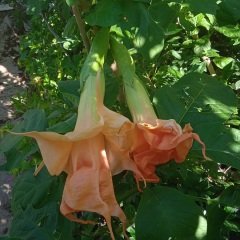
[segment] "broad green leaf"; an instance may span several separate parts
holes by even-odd
[[[207,225],[206,220],[203,216],[200,208],[192,199],[180,192],[172,188],[159,186],[151,189],[146,189],[141,199],[136,218],[136,239],[141,240],[149,239],[154,240],[167,240],[172,238],[175,239],[204,239],[207,233]]]
[[[240,134],[240,130],[232,128],[228,128],[223,125],[219,124],[212,124],[210,123],[205,125],[205,129],[196,128],[195,130],[206,144],[207,152],[208,156],[215,161],[240,170],[240,142],[239,138]],[[192,148],[192,153],[200,153],[200,145],[194,145],[193,150]]]
[[[33,176],[33,171],[31,170],[19,176],[16,180],[13,191],[12,208],[14,215],[9,235],[12,237],[19,237],[25,240],[29,240],[33,239],[40,240],[44,239],[48,240],[57,239],[62,240],[67,239],[72,240],[72,232],[74,224],[63,217],[59,211],[59,202],[61,198],[65,177],[63,176],[57,177],[53,177],[48,174],[45,168],[36,176]]]
[[[238,0],[224,0],[219,4],[219,8],[217,12],[217,19],[220,23],[225,25],[230,24],[237,24],[240,19],[240,10],[239,12],[240,6],[240,1]]]
[[[211,49],[211,43],[208,37],[209,36],[205,36],[201,38],[196,40],[194,49],[194,53],[197,55],[201,55],[202,57],[202,55],[206,54],[207,51]]]
[[[176,84],[171,87],[164,87],[156,91],[154,98],[154,104],[161,119],[174,119],[183,126],[187,123],[191,124],[195,132],[198,133],[201,138],[205,143],[207,148],[207,155],[217,162],[240,169],[240,154],[239,133],[239,129],[231,129],[224,126],[224,123],[229,119],[232,114],[236,113],[236,96],[230,88],[214,78],[204,74],[190,73],[179,80]],[[192,153],[200,153],[200,146],[195,144]]]
[[[21,141],[22,138],[23,137],[10,134],[6,134],[0,141],[0,151],[2,152],[6,152],[13,148],[16,145]],[[14,132],[22,132],[24,129],[24,125],[23,121],[15,125],[12,130]]]
[[[26,112],[23,116],[23,120],[17,124],[13,127],[12,132],[18,132],[37,131],[42,131],[46,129],[47,125],[47,121],[46,116],[44,111],[40,109],[31,109]],[[16,144],[18,144],[22,137],[11,134],[7,134],[1,139],[0,144],[0,151],[2,152],[6,152],[13,148]]]
[[[12,208],[14,212],[16,212],[20,209],[24,210],[28,208],[29,205],[34,207],[37,208],[40,206],[42,201],[47,198],[53,182],[57,180],[57,177],[53,177],[48,174],[45,168],[36,176],[33,175],[33,171],[31,170],[28,171],[19,176],[16,180],[13,191],[12,204]]]
[[[96,5],[85,18],[85,19],[89,25],[95,26],[108,27],[116,24],[120,20],[120,16],[122,12],[121,5],[119,1],[117,0],[101,0],[103,1],[99,1]]]
[[[62,81],[58,82],[58,87],[60,92],[65,93],[67,93],[78,96],[79,98],[80,94],[79,92],[80,88],[80,81],[74,80],[69,80],[65,81]]]
[[[154,0],[150,6],[149,11],[150,14],[154,21],[158,23],[163,29],[166,35],[171,29],[172,32],[173,25],[177,28],[176,22],[177,16],[177,11],[169,6],[168,4],[157,0]]]
[[[206,13],[215,15],[216,14],[217,6],[217,0],[200,0],[202,1],[194,0],[185,0],[186,4],[188,4],[191,11],[195,14],[202,13]]]
[[[136,47],[147,59],[154,59],[162,50],[164,46],[164,33],[161,26],[152,20],[152,19],[144,5],[140,4],[137,7],[138,10],[140,15],[139,26],[136,36],[134,40],[134,43]]]
[[[195,128],[201,124],[205,125],[210,124],[222,123],[228,119],[234,113],[236,113],[236,98],[231,88],[230,88],[215,78],[205,74],[193,73],[189,73],[180,79],[176,84],[171,87],[164,87],[157,90],[153,100],[160,118],[164,119],[173,118],[179,123],[183,124],[191,122]]]
[[[235,39],[239,39],[240,37],[240,26],[234,26],[228,25],[230,26],[215,27],[215,31],[216,30],[220,33],[227,37],[234,39],[237,38]]]
[[[225,206],[237,207],[238,209],[240,206],[240,189],[239,187],[231,186],[229,187],[223,191],[219,198],[219,203]]]
[[[207,229],[207,240],[217,240],[221,239],[222,233],[222,228],[227,215],[223,208],[219,206],[218,202],[209,202],[207,206],[207,224],[208,222]]]
[[[76,121],[77,117],[77,114],[73,114],[70,118],[66,119],[65,121],[59,122],[52,126],[47,129],[48,131],[55,132],[62,134],[64,134],[68,132],[73,131]]]
[[[33,110],[29,110],[23,115],[24,123],[24,131],[42,131],[46,129],[47,125],[47,120],[46,115],[44,111],[45,110],[39,109],[31,109]]]
[[[229,64],[234,61],[234,59],[230,57],[217,57],[213,59],[213,61],[217,67],[220,67],[218,68],[222,69]]]
[[[37,152],[38,151],[38,147],[36,143],[30,142],[32,143],[25,144],[22,148],[22,146],[23,145],[19,144],[15,147],[11,149],[11,151],[6,152],[5,155],[7,159],[6,163],[2,166],[0,168],[6,171],[10,171],[15,169],[19,167],[24,165],[31,155]],[[29,164],[30,166],[30,163]]]

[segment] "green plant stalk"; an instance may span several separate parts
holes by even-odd
[[[87,79],[91,75],[95,76],[98,71],[103,67],[104,59],[109,47],[109,29],[105,28],[104,28],[97,32],[97,33],[92,43],[91,48],[87,57],[84,63],[81,71],[80,78],[81,84],[84,84]]]
[[[153,108],[147,92],[137,75],[135,73],[135,66],[133,60],[125,46],[116,41],[113,37],[110,41],[111,46],[111,50],[114,58],[117,64],[120,75],[122,76],[127,103],[129,107],[131,114],[133,118],[133,121],[138,123],[143,122],[151,124],[155,124],[157,117]]]
[[[103,69],[104,59],[109,47],[109,30],[105,28],[100,30],[96,35],[94,39],[89,53],[84,63],[81,71],[80,78],[82,90],[81,97],[78,109],[78,118],[76,126],[81,126],[85,118],[86,120],[86,107],[89,106],[87,111],[90,116],[89,119],[93,119],[97,120],[99,117],[97,109],[99,98],[103,101],[105,85],[105,81],[104,76],[101,70]],[[100,84],[101,91],[96,92],[97,84]],[[101,96],[97,95],[101,93]]]

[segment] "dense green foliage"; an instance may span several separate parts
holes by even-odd
[[[72,130],[75,123],[80,91],[80,71],[87,54],[70,6],[79,2],[82,16],[86,24],[87,35],[90,41],[99,27],[111,27],[112,34],[127,46],[136,64],[136,70],[147,89],[160,119],[174,119],[182,126],[189,122],[205,143],[209,160],[202,159],[199,145],[194,145],[186,161],[180,164],[172,162],[159,166],[157,171],[161,179],[160,184],[149,184],[143,193],[138,192],[132,175],[125,172],[114,177],[115,194],[128,218],[128,230],[130,239],[144,240],[149,239],[156,240],[175,239],[179,240],[196,239],[218,240],[223,239],[240,239],[240,118],[239,114],[240,64],[240,4],[239,0],[206,0],[202,1],[188,0],[103,0],[97,1],[79,0],[23,0],[27,15],[21,17],[30,24],[30,30],[21,37],[19,64],[29,78],[29,87],[27,92],[14,100],[17,113],[22,116],[22,121],[12,127],[12,131],[54,131],[60,133],[65,133]],[[42,160],[36,144],[33,140],[7,134],[1,139],[0,150],[7,156],[7,163],[0,168],[17,175],[12,201],[13,223],[8,235],[0,239],[11,240],[49,239],[54,240],[66,240],[109,239],[106,226],[79,225],[68,221],[58,212],[65,175],[51,178],[45,169],[37,176],[33,177],[34,168]],[[122,87],[111,71],[112,56],[109,54],[105,68],[106,82],[105,104],[110,108],[130,117],[122,93]],[[117,239],[123,239],[119,222],[115,220],[113,226]]]

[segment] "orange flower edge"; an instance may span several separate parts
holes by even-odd
[[[188,153],[192,146],[194,140],[201,144],[203,157],[207,159],[205,152],[205,144],[202,142],[197,134],[192,132],[193,129],[191,128],[190,124],[186,124],[183,129],[173,120],[164,120],[156,119],[156,125],[152,126],[154,125],[143,123],[136,123],[136,126],[134,138],[134,145],[132,149],[132,157],[136,164],[139,170],[142,174],[144,179],[148,182],[159,182],[159,178],[155,172],[158,165],[164,164],[170,161],[170,160],[174,160],[178,163],[183,162],[186,158]],[[136,180],[139,180],[138,176]]]

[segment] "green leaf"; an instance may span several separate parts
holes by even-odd
[[[236,96],[230,88],[214,78],[204,74],[194,73],[190,73],[182,78],[172,87],[164,87],[156,91],[153,101],[159,115],[161,119],[174,119],[183,126],[187,123],[191,124],[195,132],[198,133],[201,138],[205,143],[207,148],[207,155],[217,162],[240,169],[240,154],[239,133],[239,129],[230,129],[224,126],[224,123],[237,111],[236,104]],[[200,153],[200,146],[195,144],[192,153]]]
[[[224,209],[219,206],[218,202],[209,202],[207,206],[207,224],[208,222],[207,229],[207,240],[217,240],[221,239],[221,231],[225,220],[227,216],[227,214],[224,210]]]
[[[229,38],[236,39],[234,38],[239,39],[240,37],[240,26],[234,26],[228,25],[230,26],[215,27],[215,30],[227,37]]]
[[[46,115],[44,111],[45,110],[39,109],[31,109],[33,110],[29,110],[23,115],[24,121],[24,131],[42,131],[46,129],[47,125],[47,120]]]
[[[80,95],[79,91],[80,87],[80,81],[74,80],[68,80],[66,81],[62,81],[58,82],[58,87],[60,92],[64,93],[68,93],[79,97]]]
[[[24,147],[21,147],[21,144],[18,145],[9,151],[5,153],[5,155],[7,159],[6,163],[2,166],[1,167],[0,169],[2,169],[6,171],[10,171],[23,165],[30,156],[38,151],[38,147],[36,143],[31,143],[24,145]]]
[[[202,55],[206,54],[207,51],[211,49],[211,43],[208,36],[205,36],[201,38],[196,40],[194,49],[194,53],[197,55],[203,56]]]
[[[17,136],[12,134],[7,134],[1,139],[0,144],[0,151],[2,152],[6,152],[13,148],[16,145],[20,142],[22,138],[21,136]],[[22,122],[18,123],[13,127],[12,132],[22,132],[24,128],[24,124],[25,123]]]
[[[85,19],[89,25],[95,26],[108,27],[116,24],[120,19],[120,15],[122,12],[121,5],[119,1],[115,0],[103,0],[99,2],[98,2],[94,8],[94,9],[90,11],[90,12],[85,18]]]
[[[47,125],[47,119],[44,111],[40,109],[31,109],[26,112],[23,116],[23,120],[19,123],[15,125],[13,129],[10,131],[14,132],[18,132],[37,131],[42,131],[46,129]],[[0,151],[2,152],[6,152],[10,150],[19,143],[22,138],[21,136],[17,136],[12,134],[7,134],[1,139],[0,144]]]
[[[149,8],[149,12],[154,21],[158,23],[163,29],[166,35],[170,30],[172,31],[173,26],[176,30],[177,28],[176,23],[177,15],[177,11],[169,6],[168,4],[157,0],[154,0],[150,6]]]
[[[217,67],[219,67],[221,69],[225,68],[225,66],[226,66],[232,62],[234,61],[234,59],[230,57],[217,57],[213,59],[213,61]]]
[[[73,114],[70,118],[66,119],[65,121],[59,122],[56,124],[48,128],[47,130],[50,131],[59,133],[64,134],[68,132],[73,131],[76,121],[77,118],[77,114]]]
[[[207,226],[206,219],[202,216],[202,211],[198,205],[190,198],[182,193],[172,188],[166,187],[154,187],[154,188],[145,190],[140,203],[137,214],[136,219],[136,239],[141,240],[149,239],[154,240],[167,240],[171,238],[175,239],[202,239],[206,236]]]
[[[220,23],[224,25],[231,24],[237,24],[240,19],[240,10],[239,12],[240,6],[240,1],[238,0],[223,0],[219,5],[219,9],[217,12],[217,19]]]
[[[228,119],[233,113],[236,113],[236,97],[231,89],[215,78],[205,74],[193,73],[189,73],[183,77],[172,87],[164,87],[157,90],[153,101],[161,118],[173,118],[181,124],[191,122],[195,125],[204,124],[208,124],[210,119],[211,120],[210,124],[219,122],[222,123]]]
[[[223,191],[219,198],[219,203],[225,206],[237,207],[238,209],[240,206],[240,189],[239,187],[231,186],[229,187]]]
[[[45,168],[36,176],[32,176],[34,171],[30,170],[17,177],[14,187],[12,202],[13,218],[10,230],[9,237],[18,237],[25,240],[29,240],[33,239],[40,240],[44,239],[48,240],[57,239],[61,240],[68,239],[73,239],[72,232],[74,224],[61,215],[59,211],[59,203],[62,193],[65,180],[65,176],[53,177],[48,174]]]
[[[217,5],[217,0],[200,0],[202,1],[194,0],[187,0],[185,1],[189,6],[190,10],[195,14],[202,13],[206,13],[215,15],[218,6]]]
[[[13,190],[12,204],[12,208],[15,213],[16,212],[20,209],[25,210],[23,209],[27,209],[29,205],[33,206],[33,207],[37,208],[41,205],[41,201],[44,201],[44,198],[47,198],[47,194],[48,195],[52,185],[55,180],[56,182],[56,177],[53,177],[48,174],[45,168],[36,176],[34,176],[32,170],[30,170],[17,177]]]
[[[153,21],[147,10],[143,4],[138,4],[137,8],[139,12],[140,19],[139,22],[139,27],[136,36],[134,40],[134,43],[136,47],[147,59],[154,59],[162,50],[164,46],[164,33],[160,25]]]

